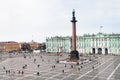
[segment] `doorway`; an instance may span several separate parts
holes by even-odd
[[[108,49],[106,47],[105,49],[105,55],[109,54],[108,53]]]
[[[98,54],[102,54],[102,48],[98,48]]]
[[[95,48],[92,48],[92,53],[95,54]]]

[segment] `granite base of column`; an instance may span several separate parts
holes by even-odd
[[[79,53],[76,49],[75,51],[71,51],[70,54],[70,61],[77,62],[79,59]]]

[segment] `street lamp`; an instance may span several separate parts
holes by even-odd
[[[59,46],[57,46],[57,50],[58,48],[57,53],[57,61],[55,62],[59,63]]]
[[[57,35],[57,61],[55,62],[59,63],[59,42],[58,44],[59,40],[58,42],[59,38]]]

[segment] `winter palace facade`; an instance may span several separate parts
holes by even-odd
[[[76,41],[76,46],[78,52],[79,50],[79,53],[83,53],[88,54],[88,53],[101,54],[116,54],[120,55],[120,34],[113,34],[115,33],[110,34],[98,33],[99,34],[95,34],[89,35],[91,34],[85,34],[82,36],[77,36]],[[67,53],[71,51],[72,38],[69,36],[64,37],[58,36],[54,36],[56,37],[52,37],[46,38],[46,51],[49,52],[65,52]]]

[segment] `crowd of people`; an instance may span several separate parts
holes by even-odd
[[[29,68],[27,63],[23,65],[21,70],[17,70],[15,71],[15,70],[11,70],[6,68],[5,66],[3,66],[3,70],[6,72],[6,74],[13,74],[14,75],[14,74],[23,75],[25,74],[25,71],[24,71],[25,69]],[[65,73],[65,70],[67,67],[70,67],[71,69],[76,69],[76,66],[77,66],[77,71],[79,71],[80,72],[85,67],[83,66],[84,63],[83,62],[81,64],[76,63],[76,65],[75,64],[65,64],[63,65],[64,66],[64,69],[62,69],[62,73]],[[26,54],[23,54],[23,57],[24,59],[27,59],[27,56],[28,58],[31,58],[32,56],[26,55]],[[58,63],[55,63],[54,65],[51,66],[52,68],[51,69],[57,69],[57,66],[56,66]],[[40,56],[42,62],[44,62],[44,59],[42,55],[34,55],[34,56]],[[33,64],[36,64],[37,58],[33,58]],[[36,74],[37,76],[40,76],[40,71],[36,71]],[[42,66],[42,65],[40,65],[40,63],[37,63],[37,68],[40,68],[40,66]],[[94,65],[90,68],[94,70],[95,69]],[[47,61],[49,64],[51,61],[48,59],[48,60],[45,60],[45,61]],[[55,59],[55,61],[57,60]],[[33,55],[33,54],[32,54]]]

